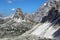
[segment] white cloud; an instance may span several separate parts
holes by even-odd
[[[48,5],[46,4],[48,3],[44,3],[44,6]]]
[[[13,11],[16,9],[14,8],[10,9]]]
[[[12,0],[8,0],[8,3],[12,3]]]

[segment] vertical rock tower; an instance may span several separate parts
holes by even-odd
[[[14,18],[17,18],[24,19],[24,17],[23,13],[20,8],[17,8],[16,11]]]

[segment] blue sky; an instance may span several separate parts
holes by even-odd
[[[17,8],[21,8],[24,13],[26,12],[31,13],[37,10],[46,0],[0,0],[0,13],[1,13],[6,16],[11,14],[11,13],[15,12],[16,7]]]

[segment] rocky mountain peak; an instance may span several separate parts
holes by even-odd
[[[17,14],[22,14],[22,12],[21,8],[17,8],[16,11]]]
[[[17,7],[16,12],[14,17],[16,18],[20,18],[24,19],[24,16],[22,11],[19,7],[18,9]]]

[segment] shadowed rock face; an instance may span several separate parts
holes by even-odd
[[[43,18],[41,22],[44,23],[42,22],[49,21],[50,22],[54,20],[59,16],[58,12],[59,11],[54,9],[56,8],[52,7],[50,11],[49,9],[48,15],[44,17]]]
[[[3,24],[4,23],[4,19],[1,19],[0,17],[0,24]]]
[[[40,23],[40,22],[43,23],[48,20],[49,21],[53,20],[54,18],[55,20],[55,16],[56,18],[59,14],[60,15],[59,11],[58,13],[59,10],[58,10],[60,6],[58,5],[60,5],[59,1],[55,0],[49,0],[45,3],[43,4],[45,5],[43,5],[39,8],[37,10],[34,14],[31,15],[33,15],[32,18],[34,21]]]
[[[60,36],[60,29],[59,29],[52,35],[55,37]]]

